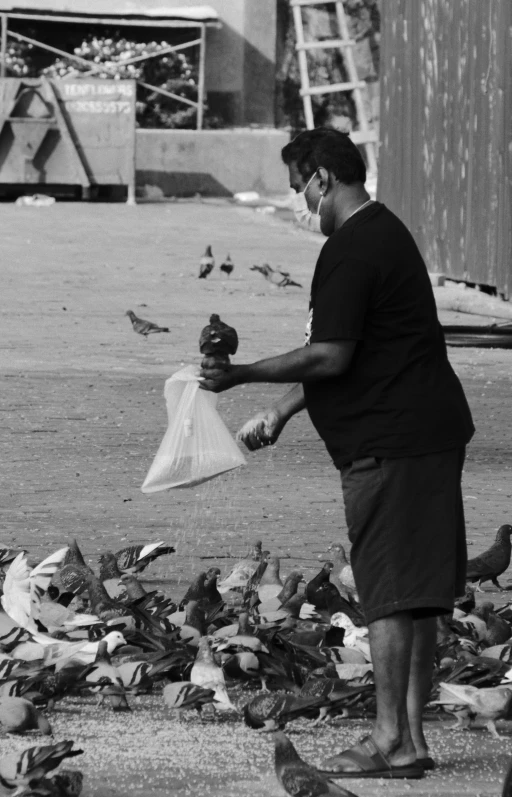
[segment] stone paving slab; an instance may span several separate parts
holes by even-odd
[[[199,363],[198,336],[213,311],[237,327],[241,341],[237,362],[275,354],[302,345],[312,267],[322,240],[275,219],[241,208],[204,204],[180,203],[130,208],[120,205],[61,204],[39,209],[0,204],[3,239],[3,299],[0,311],[0,367],[3,397],[0,405],[1,543],[23,545],[35,559],[76,535],[92,565],[99,551],[141,541],[165,540],[176,544],[177,554],[153,565],[147,579],[178,598],[192,575],[214,561],[227,570],[257,537],[283,556],[283,572],[300,565],[307,576],[316,572],[318,556],[332,540],[347,541],[339,478],[305,413],[292,420],[275,448],[247,455],[247,467],[196,488],[146,496],[139,489],[166,428],[163,381],[183,364]],[[510,429],[512,352],[451,348],[450,358],[466,389],[478,431],[467,453],[464,492],[471,557],[489,546],[497,527],[511,518],[512,478],[512,435]],[[172,752],[146,784],[141,772],[151,765],[151,749],[128,785],[117,788],[112,772],[135,749],[138,732],[151,734],[151,726],[92,712],[111,739],[109,764],[94,778],[94,752],[86,753],[87,795],[198,793],[253,796],[281,794],[269,774],[271,743],[236,724],[225,726],[226,745],[215,746],[211,731],[191,722],[201,755],[212,769],[217,755],[229,756],[228,736],[247,752],[247,778],[228,768],[225,783],[212,782],[192,762],[180,781],[174,772]],[[445,766],[419,784],[351,782],[349,787],[358,794],[497,794],[510,751],[510,730],[501,741],[492,741],[485,730],[448,736],[432,725],[433,748]],[[233,432],[256,411],[268,405],[284,387],[250,384],[220,396],[219,410]],[[313,761],[340,735],[349,742],[362,729],[349,723],[346,731],[302,728],[292,738],[307,759]],[[229,281],[216,270],[208,280],[197,280],[198,259],[209,242],[219,262],[230,251],[236,270]],[[305,287],[284,292],[264,281],[250,266],[264,261],[283,268]],[[143,317],[168,325],[172,333],[144,339],[134,334],[124,313],[130,308]],[[59,733],[81,732],[75,720],[56,714]],[[162,747],[175,745],[178,733],[161,720]],[[442,312],[443,321],[473,323],[477,320]],[[162,781],[172,776],[172,792]],[[489,589],[491,600],[505,600]],[[25,746],[25,739],[8,743]]]

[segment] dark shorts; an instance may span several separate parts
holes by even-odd
[[[353,461],[341,468],[342,485],[351,550],[351,562],[360,601],[367,623],[397,612],[410,611],[416,618],[453,611],[454,598],[464,594],[467,554],[461,483],[465,448],[431,454],[397,459],[366,458]]]

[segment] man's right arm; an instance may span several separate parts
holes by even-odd
[[[274,444],[289,419],[305,408],[304,392],[302,383],[298,383],[275,403],[269,410],[256,416],[244,425],[237,435],[237,440],[242,441],[249,450],[256,450],[262,447]]]

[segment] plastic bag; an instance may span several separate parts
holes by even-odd
[[[168,379],[165,384],[164,395],[167,403],[168,427],[151,467],[141,488],[143,493],[151,493],[172,488],[196,485],[246,463],[245,459],[216,410],[217,396],[213,393],[199,388],[198,371],[195,366],[187,366]]]

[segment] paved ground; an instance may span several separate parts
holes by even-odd
[[[302,344],[312,266],[321,240],[272,217],[221,203],[178,203],[142,206],[62,204],[42,209],[0,205],[3,239],[0,369],[3,377],[0,428],[3,455],[0,462],[2,527],[0,543],[25,545],[35,558],[76,536],[92,563],[101,550],[121,547],[128,542],[164,540],[178,544],[172,562],[162,560],[150,571],[171,596],[180,596],[205,557],[227,567],[226,557],[244,554],[249,542],[262,537],[265,546],[282,554],[284,572],[297,562],[307,574],[315,572],[317,556],[333,539],[347,540],[338,477],[306,416],[294,419],[276,448],[249,455],[247,467],[197,488],[144,497],[139,489],[166,427],[163,380],[181,365],[199,362],[198,335],[213,311],[235,326],[240,335],[239,362],[285,351]],[[128,720],[88,709],[79,716],[66,711],[56,717],[59,739],[70,735],[86,747],[87,795],[162,794],[276,795],[280,793],[269,772],[270,741],[226,721],[212,734],[192,723],[178,733],[156,707],[150,721],[141,704]],[[469,450],[463,486],[472,556],[488,546],[497,526],[511,520],[512,466],[510,419],[512,363],[511,351],[450,350],[450,356],[468,394],[478,430]],[[510,747],[510,731],[503,741],[491,741],[483,731],[449,737],[434,723],[430,732],[434,751],[444,765],[440,772],[417,785],[350,783],[357,794],[497,794]],[[280,388],[264,385],[238,388],[219,398],[219,409],[232,431],[280,393]],[[197,280],[198,259],[209,242],[219,263],[229,250],[236,266],[231,280],[222,279],[217,269],[208,280]],[[335,731],[324,730],[311,734],[300,725],[296,745],[313,762],[334,742]],[[289,271],[305,288],[280,291],[248,267],[265,261]],[[124,312],[130,308],[143,317],[169,325],[171,333],[144,340],[133,333]],[[362,729],[350,724],[340,732],[347,739]],[[104,733],[116,755],[105,754]],[[446,322],[468,321],[446,312]],[[26,742],[8,741],[9,748],[26,746]],[[122,777],[113,761],[123,765]]]

